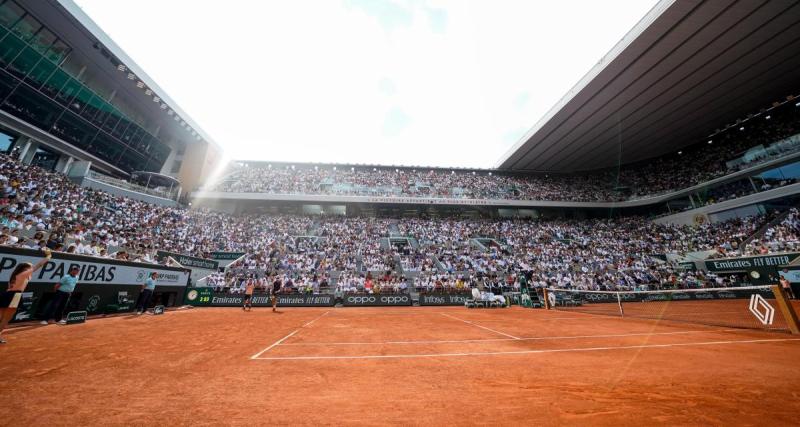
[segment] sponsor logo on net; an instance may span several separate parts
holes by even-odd
[[[768,326],[773,324],[775,309],[759,294],[756,293],[751,295],[749,306],[750,312],[764,325]]]

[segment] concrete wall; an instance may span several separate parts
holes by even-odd
[[[133,191],[115,186],[110,184],[92,179],[88,177],[77,178],[76,180],[81,186],[97,190],[101,190],[117,196],[121,196],[162,206],[175,207],[179,205],[176,201]]]

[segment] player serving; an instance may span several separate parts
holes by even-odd
[[[274,281],[271,289],[272,305],[272,312],[276,312],[277,305],[278,299],[278,295],[280,292],[282,285],[280,278],[276,277],[275,281]]]

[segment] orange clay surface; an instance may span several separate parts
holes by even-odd
[[[0,401],[4,410],[0,425],[252,425],[256,424],[309,425],[473,425],[797,425],[800,403],[800,337],[779,333],[522,308],[469,310],[462,307],[400,308],[287,308],[276,314],[267,309],[205,308],[169,312],[162,316],[127,316],[90,320],[85,324],[65,326],[23,326],[5,332],[8,344],[0,346]]]

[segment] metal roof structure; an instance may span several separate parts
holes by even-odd
[[[785,102],[788,95],[800,93],[800,0],[662,0],[497,163],[497,168],[510,171],[574,172],[601,169],[644,160],[673,152],[706,139],[717,130],[728,126],[778,102]]]

